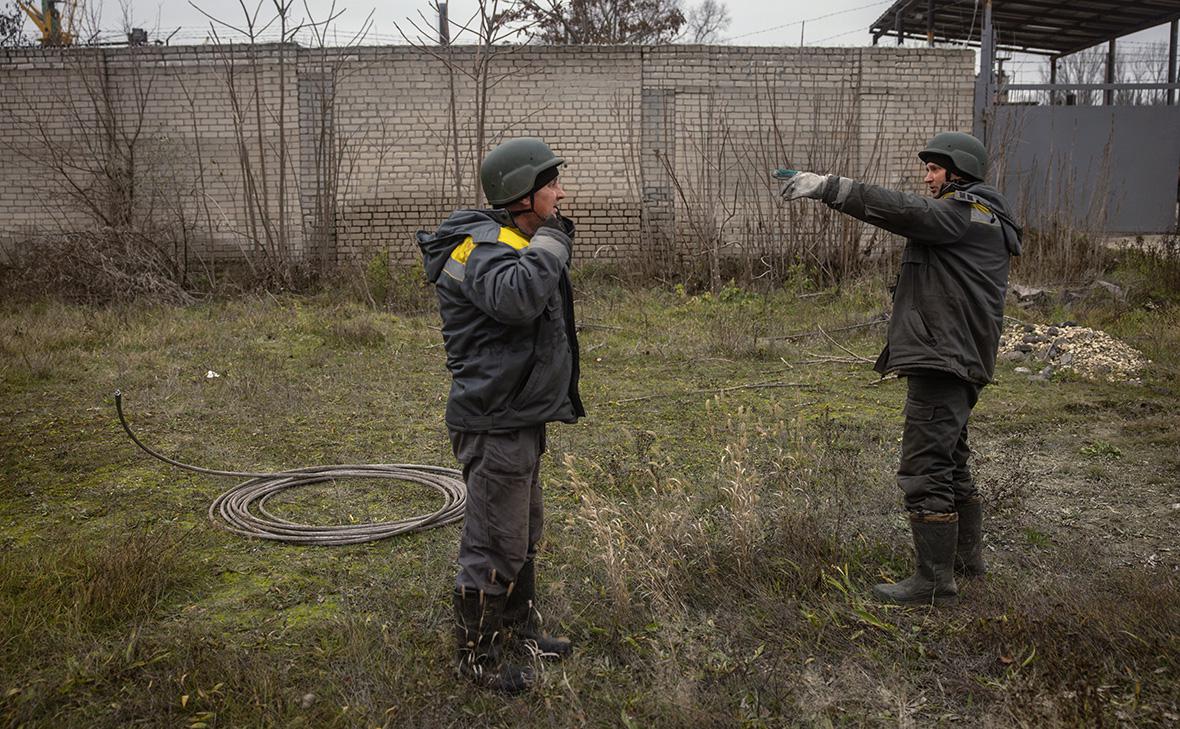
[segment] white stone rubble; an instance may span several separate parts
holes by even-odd
[[[1049,378],[1055,371],[1071,371],[1086,379],[1114,382],[1139,382],[1139,373],[1150,362],[1137,350],[1099,330],[1069,324],[1053,325],[1023,324],[1009,321],[1001,337],[999,359],[1003,361],[1026,363],[1039,373],[1033,377]]]

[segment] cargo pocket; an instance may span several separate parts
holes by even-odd
[[[907,420],[922,422],[928,422],[934,420],[935,410],[935,406],[929,405],[907,400],[903,409],[903,413]]]

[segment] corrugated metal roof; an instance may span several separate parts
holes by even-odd
[[[1180,0],[992,0],[992,14],[998,49],[1052,55],[1063,55],[1079,51],[1125,35],[1166,23],[1180,18]],[[978,45],[983,19],[983,4],[981,0],[934,0],[933,31],[935,41]],[[908,38],[926,39],[928,0],[897,0],[869,28],[875,38],[896,37],[900,15],[900,31]]]

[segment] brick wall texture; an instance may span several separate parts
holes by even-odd
[[[918,191],[921,173],[914,153],[933,132],[971,127],[973,61],[971,51],[921,48],[752,48],[721,46],[585,47],[412,48],[394,47],[319,50],[266,45],[2,51],[0,59],[0,241],[7,245],[34,245],[38,236],[134,220],[149,221],[178,253],[206,260],[251,256],[296,256],[326,267],[386,254],[394,263],[417,261],[414,231],[433,228],[454,207],[476,204],[477,161],[494,143],[512,136],[542,136],[566,161],[564,211],[578,223],[577,256],[622,263],[653,252],[690,256],[710,250],[746,256],[807,249],[800,241],[842,233],[778,199],[767,172],[779,166],[841,174]]]

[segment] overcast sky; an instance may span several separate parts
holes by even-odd
[[[831,45],[854,46],[870,44],[869,25],[887,9],[893,0],[777,0],[725,0],[732,22],[722,34],[723,42],[739,45]],[[209,33],[209,20],[186,0],[84,0],[101,11],[100,27],[110,33],[103,38],[114,41],[123,25],[123,8],[129,8],[131,25],[146,28],[153,40],[174,34],[171,43],[202,43]],[[345,43],[362,27],[371,11],[373,23],[365,42],[374,45],[404,42],[395,23],[413,35],[408,19],[418,19],[418,13],[431,13],[427,0],[335,0],[335,10],[341,14],[335,24],[339,44]],[[232,24],[243,26],[243,12],[239,0],[193,0],[201,9]],[[1131,54],[1148,42],[1167,43],[1167,26],[1123,38],[1121,49]],[[294,14],[298,20],[309,16],[320,21],[329,14],[333,0],[296,0]],[[476,0],[451,0],[450,13],[452,20],[467,19],[477,6]],[[1008,67],[1025,74],[1038,73],[1043,61],[1028,57],[1013,58]],[[262,0],[261,18],[273,17],[274,0]],[[259,0],[244,0],[253,11]],[[700,0],[682,0],[682,5],[691,5]],[[896,43],[890,38],[882,43]],[[907,43],[922,43],[916,39]],[[28,33],[34,35],[30,24]]]

